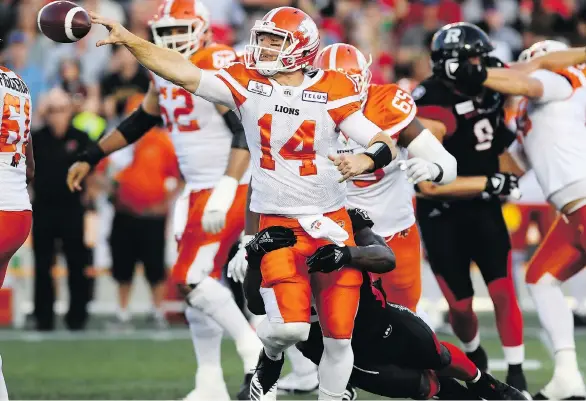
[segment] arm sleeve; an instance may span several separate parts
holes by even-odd
[[[364,114],[360,111],[356,111],[343,120],[339,125],[340,130],[349,137],[365,148],[367,147],[373,137],[382,131],[378,126],[364,116]]]
[[[239,106],[231,88],[225,79],[222,79],[213,72],[202,70],[200,82],[195,94],[213,103],[217,103],[225,106],[233,110]]]
[[[537,70],[530,74],[530,77],[539,80],[543,86],[543,94],[540,98],[532,99],[539,103],[544,103],[552,101],[557,101],[566,99],[572,95],[573,89],[567,79],[560,75],[548,70]]]
[[[439,141],[428,129],[424,129],[407,147],[407,149],[412,156],[420,158],[439,165],[443,171],[443,176],[439,184],[446,184],[454,180],[457,175],[457,161],[442,145]]]

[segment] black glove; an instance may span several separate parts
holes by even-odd
[[[467,95],[474,96],[480,93],[483,87],[483,83],[486,81],[488,73],[484,64],[483,63],[477,64],[473,64],[467,60],[461,60],[454,74],[456,81],[456,89],[461,92]]]
[[[265,229],[256,234],[252,240],[245,246],[247,253],[247,258],[250,268],[259,269],[262,257],[267,253],[281,248],[293,246],[296,242],[296,237],[292,229],[280,226],[272,226]]]
[[[351,255],[348,246],[340,247],[334,244],[328,244],[317,249],[315,253],[307,259],[306,263],[309,267],[308,273],[321,272],[328,273],[341,268],[345,265],[351,262]]]
[[[348,213],[351,220],[354,232],[357,232],[365,228],[372,228],[374,224],[366,211],[358,208],[350,209],[349,208]]]
[[[488,177],[487,183],[484,192],[489,195],[510,195],[514,191],[518,191],[518,177],[512,174],[506,173],[497,173]]]

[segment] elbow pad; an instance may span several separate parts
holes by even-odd
[[[373,171],[384,167],[391,163],[393,159],[393,156],[390,147],[386,143],[377,141],[367,148],[364,154],[370,157],[374,161],[374,166]]]
[[[161,117],[152,115],[144,111],[144,110],[141,104],[137,109],[120,123],[117,128],[126,140],[128,144],[134,143],[139,139],[147,132],[161,121]]]
[[[446,184],[453,181],[457,175],[457,161],[442,145],[437,139],[428,129],[424,129],[407,147],[407,149],[411,155],[435,164],[440,168],[440,175],[436,178],[436,182],[440,184]]]
[[[233,135],[232,143],[231,148],[242,149],[248,150],[248,146],[246,140],[245,132],[242,124],[240,120],[234,111],[230,110],[222,115],[222,116],[227,126]]]

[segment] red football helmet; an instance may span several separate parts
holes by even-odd
[[[158,46],[165,47],[178,51],[187,58],[191,56],[200,48],[204,46],[205,42],[205,34],[209,28],[210,20],[209,12],[202,2],[195,0],[164,0],[160,6],[157,14],[149,24],[153,33],[154,41]],[[172,28],[184,28],[178,33],[173,33]]]
[[[335,70],[345,73],[353,79],[356,83],[362,100],[364,100],[367,94],[369,85],[372,78],[372,74],[368,67],[372,64],[372,55],[367,62],[364,55],[354,46],[347,44],[333,44],[322,49],[318,54],[314,63],[315,67],[327,70]]]
[[[251,31],[250,43],[245,48],[245,64],[247,68],[258,70],[262,75],[271,76],[279,72],[291,72],[310,67],[316,56],[319,46],[319,32],[316,24],[307,14],[300,10],[292,7],[281,7],[272,10],[265,15],[262,20],[257,20]],[[280,36],[284,40],[279,50],[260,46],[257,36],[264,33]],[[263,51],[277,53],[276,59],[272,61],[261,61],[260,57]]]

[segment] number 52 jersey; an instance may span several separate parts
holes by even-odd
[[[293,216],[327,213],[345,207],[346,184],[337,182],[342,177],[328,156],[337,154],[337,136],[336,127],[353,114],[360,111],[360,99],[355,83],[347,76],[339,72],[318,70],[305,75],[302,86],[283,86],[253,70],[246,69],[243,64],[237,63],[220,71],[215,77],[204,74],[196,94],[209,98],[216,96],[216,100],[237,109],[241,116],[251,154],[252,172],[252,192],[250,209],[257,213]],[[362,139],[365,146],[380,129],[371,123],[371,127],[365,126],[363,131],[369,131]]]
[[[0,104],[2,112],[0,130],[0,211],[11,211],[32,210],[27,190],[26,177],[26,148],[29,142],[31,113],[31,99],[28,87],[20,77],[9,69],[0,66]]]

